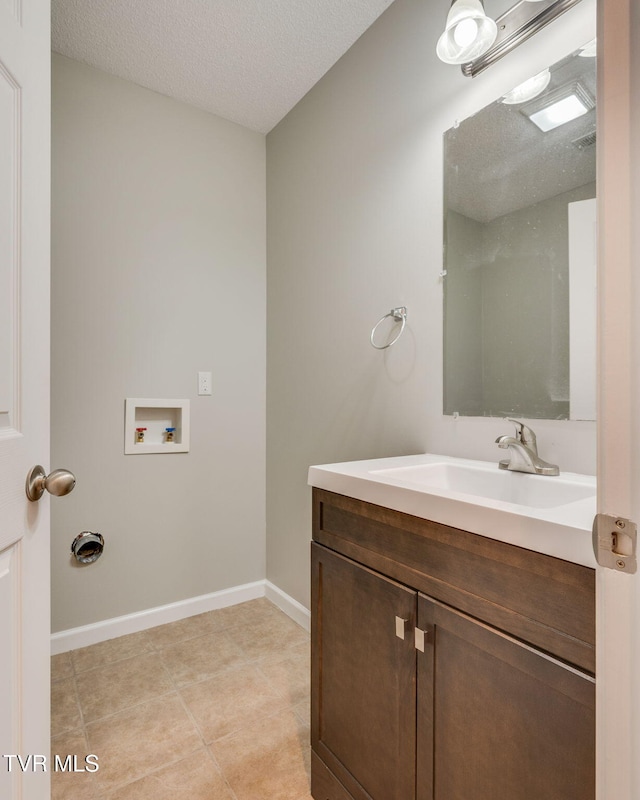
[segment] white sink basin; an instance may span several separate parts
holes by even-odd
[[[309,484],[321,488],[509,543],[591,567],[596,566],[591,540],[591,528],[596,509],[596,479],[592,476],[564,472],[559,476],[543,476],[499,470],[497,462],[486,462],[429,454],[315,466],[309,468]]]
[[[533,508],[553,508],[595,496],[595,487],[559,476],[551,477],[507,471],[481,462],[465,465],[448,462],[431,463],[370,471],[374,475],[413,484],[431,491],[446,490]]]

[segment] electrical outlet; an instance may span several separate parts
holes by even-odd
[[[198,395],[212,395],[212,372],[198,372]]]

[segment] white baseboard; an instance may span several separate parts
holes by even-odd
[[[272,602],[308,631],[310,626],[310,613],[298,602],[268,581],[262,580],[150,609],[55,633],[51,637],[51,655],[58,654],[189,617],[266,596]]]
[[[124,635],[137,632],[195,615],[265,596],[265,580],[255,582],[149,609],[83,626],[54,633],[51,637],[51,654],[53,655],[104,641]]]
[[[310,611],[300,603],[267,580],[265,582],[265,596],[286,614],[306,630],[310,631]]]

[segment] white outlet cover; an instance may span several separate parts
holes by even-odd
[[[207,396],[212,394],[212,372],[198,372],[198,394],[201,396]]]

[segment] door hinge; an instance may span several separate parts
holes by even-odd
[[[425,644],[429,644],[433,643],[434,633],[434,627],[430,625],[425,628],[426,629],[414,628],[414,634],[415,648],[421,652],[425,652]]]
[[[637,569],[636,553],[637,527],[634,522],[626,518],[603,514],[596,514],[593,525],[593,547],[597,562],[601,566],[634,575]]]

